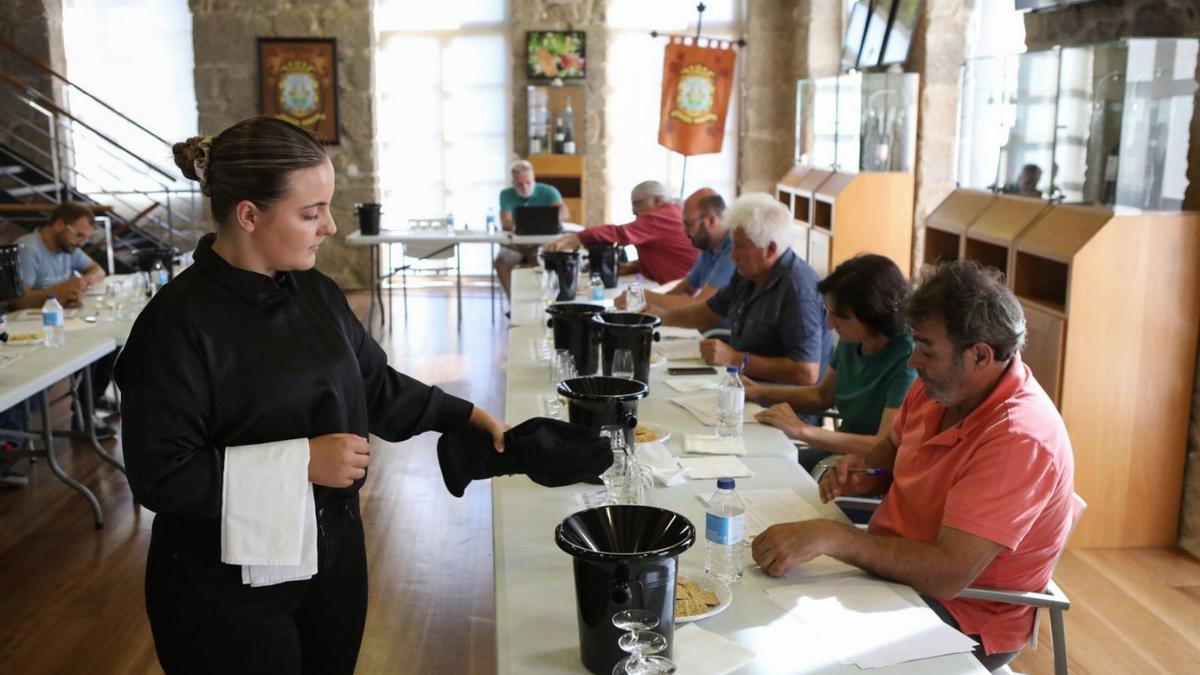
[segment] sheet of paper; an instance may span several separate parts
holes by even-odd
[[[693,395],[676,397],[668,399],[673,403],[682,407],[693,415],[703,424],[707,426],[717,426],[717,391],[712,391]],[[748,402],[744,404],[743,417],[745,423],[756,423],[755,416],[764,410],[763,406]]]
[[[683,443],[684,453],[719,455],[746,455],[746,450],[743,439],[739,438],[728,439],[706,434],[684,434]]]
[[[755,659],[755,652],[720,635],[703,629],[694,623],[689,623],[677,629],[674,634],[673,655],[678,672],[693,675],[723,675],[735,670]]]
[[[798,494],[788,488],[738,491],[738,495],[746,506],[745,530],[747,537],[755,537],[772,524],[807,520],[821,517],[816,509],[803,500]],[[701,494],[697,497],[707,504],[711,494]]]
[[[863,576],[867,575],[861,569],[831,557],[822,555],[789,570],[783,577],[789,580],[798,581],[805,581],[837,575],[844,576],[852,575]]]
[[[661,341],[653,345],[653,350],[659,353],[670,361],[689,360],[701,360],[699,345],[701,341],[698,337],[692,339],[681,339]]]
[[[719,383],[715,380],[698,377],[678,377],[676,378],[666,378],[664,381],[667,385],[676,391],[682,393],[693,393],[705,391],[715,391],[718,387]]]
[[[754,475],[750,468],[735,456],[712,456],[708,457],[689,458],[685,457],[677,460],[684,469],[688,478],[694,480],[715,479],[723,477],[746,477]]]
[[[697,339],[700,333],[695,329],[670,326],[660,326],[656,329],[663,340],[688,339]]]
[[[969,651],[975,646],[974,641],[944,623],[929,608],[916,604],[898,593],[890,583],[861,577],[838,577],[815,580],[804,584],[780,587],[767,591],[768,596],[797,619],[822,636],[822,643],[843,662],[865,668],[877,668],[913,660]],[[871,640],[865,636],[889,635],[889,640]]]

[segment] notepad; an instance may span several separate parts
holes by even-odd
[[[743,455],[747,452],[742,438],[720,438],[713,435],[691,434],[685,434],[683,444],[685,453],[719,455]]]
[[[693,395],[670,398],[671,402],[682,407],[693,415],[703,424],[707,426],[717,426],[717,391],[711,391]],[[755,416],[764,410],[763,406],[754,403],[746,402],[743,409],[743,419],[745,423],[757,423]]]
[[[754,476],[753,471],[735,456],[718,456],[690,458],[684,457],[677,460],[689,479],[696,480],[715,479],[725,477],[731,477],[736,478]]]
[[[770,489],[738,491],[738,495],[746,506],[745,530],[747,537],[755,537],[773,524],[813,519],[821,517],[816,509],[803,500],[798,494],[789,489]],[[706,505],[711,495],[701,494],[696,496]]]
[[[701,355],[699,345],[701,341],[698,337],[691,339],[680,339],[663,341],[654,344],[653,349],[670,361],[689,360],[701,360]]]
[[[676,391],[682,393],[694,393],[713,390],[714,392],[720,384],[715,380],[692,377],[685,378],[666,378],[664,381],[667,385]]]
[[[695,329],[670,326],[660,326],[656,329],[663,340],[688,339],[694,340],[698,338],[699,332]]]
[[[693,675],[722,675],[736,670],[754,659],[755,652],[720,635],[703,629],[693,622],[677,629],[674,633],[673,653],[678,672]]]

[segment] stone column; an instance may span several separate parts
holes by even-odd
[[[512,88],[513,152],[516,157],[525,157],[528,146],[528,110],[525,44],[527,30],[570,30],[586,32],[586,79],[582,82],[585,99],[584,138],[585,174],[583,180],[586,214],[571,214],[585,224],[605,223],[605,194],[607,175],[605,128],[606,51],[607,47],[606,4],[603,0],[511,0],[510,37],[512,60],[511,84]]]
[[[239,0],[189,0],[193,15],[193,35],[195,59],[195,83],[200,133],[215,134],[239,120],[259,114],[259,86],[256,38],[261,37],[334,37],[338,42],[339,144],[328,147],[338,181],[332,208],[339,232],[321,248],[317,266],[344,287],[364,287],[370,284],[369,251],[347,247],[342,242],[346,234],[357,229],[353,203],[379,201],[375,139],[374,82],[375,34],[371,0],[257,0],[252,11]]]
[[[961,67],[966,56],[966,36],[974,0],[926,0],[915,34],[907,70],[920,75],[916,162],[916,185],[913,232],[913,272],[919,271],[919,261],[924,259],[924,225],[926,217],[955,187],[956,179],[954,169],[957,144],[959,87]]]
[[[61,0],[6,0],[0,3],[0,36],[18,50],[61,74],[66,75],[65,45],[63,39],[63,17]],[[12,133],[35,145],[39,150],[17,147],[17,151],[49,171],[50,161],[44,162],[38,152],[52,153],[53,149],[42,134],[21,127],[28,125],[47,132],[47,118],[22,104],[18,104],[16,96],[7,92],[7,85],[1,85],[5,90],[0,96],[0,140]],[[18,80],[24,85],[50,97],[59,106],[65,108],[66,97],[63,84],[33,64],[8,50],[0,49],[0,71]]]

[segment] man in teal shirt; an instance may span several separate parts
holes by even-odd
[[[558,206],[560,222],[569,219],[569,212],[559,191],[551,185],[536,182],[533,166],[527,160],[518,160],[511,165],[510,169],[512,186],[501,191],[499,196],[501,225],[505,231],[515,231],[513,212],[516,207],[531,206]],[[506,295],[510,295],[511,273],[515,267],[534,265],[537,261],[537,246],[502,246],[494,262],[497,276]]]

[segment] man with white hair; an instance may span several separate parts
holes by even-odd
[[[506,231],[515,231],[514,208],[529,206],[558,206],[560,221],[569,219],[569,212],[559,191],[551,185],[536,182],[534,169],[531,163],[526,160],[517,160],[510,167],[511,187],[502,190],[499,197],[501,226]],[[506,295],[510,295],[511,271],[516,267],[533,265],[537,263],[537,246],[513,246],[501,248],[494,262],[497,276]]]
[[[637,272],[658,283],[664,283],[681,278],[688,274],[699,254],[686,234],[680,207],[668,198],[665,186],[655,181],[645,181],[635,186],[631,193],[631,207],[636,219],[624,225],[605,225],[588,228],[578,233],[566,234],[545,246],[548,251],[573,250],[596,243],[610,243],[635,246],[638,254],[637,262],[621,266],[621,274]]]
[[[736,199],[725,218],[733,234],[732,256],[737,271],[728,284],[708,300],[668,310],[663,314],[664,324],[703,329],[728,318],[731,326],[729,341],[712,339],[701,342],[701,356],[712,366],[738,366],[748,376],[769,381],[811,386],[819,381],[829,361],[833,344],[833,335],[826,325],[825,309],[817,288],[818,278],[814,270],[791,250],[793,221],[786,207],[765,193],[750,193]]]

